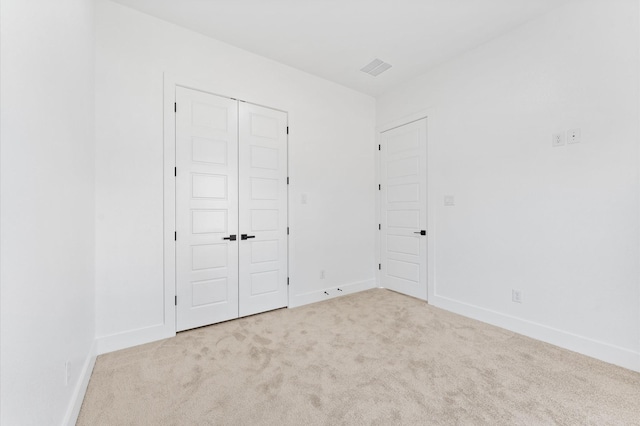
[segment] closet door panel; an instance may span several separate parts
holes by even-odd
[[[239,242],[239,316],[245,316],[287,306],[287,115],[283,112],[259,106],[241,102],[239,106],[239,219],[240,233],[246,235]]]
[[[231,319],[238,317],[238,242],[225,238],[238,233],[238,164],[237,101],[186,88],[176,87],[177,110],[176,115],[176,259],[177,331],[184,330]]]

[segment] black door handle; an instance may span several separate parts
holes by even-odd
[[[415,234],[426,235],[426,230],[420,230],[422,231],[418,231],[414,232]]]
[[[255,235],[253,235],[241,234],[241,240],[245,240],[253,238],[255,238]]]
[[[235,234],[234,234],[224,238],[222,239],[225,240],[236,241],[237,238]]]

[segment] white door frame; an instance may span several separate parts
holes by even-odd
[[[433,298],[436,294],[435,287],[436,270],[435,265],[435,243],[436,239],[435,226],[435,212],[436,202],[434,195],[436,195],[432,170],[433,170],[433,156],[431,150],[431,142],[434,138],[435,133],[435,109],[431,108],[391,121],[376,127],[376,164],[375,168],[376,188],[376,223],[381,223],[381,212],[382,206],[380,192],[378,189],[381,177],[381,152],[377,149],[381,141],[381,133],[422,119],[427,119],[427,186],[426,190],[427,210],[427,302]],[[382,232],[376,229],[376,280],[378,287],[382,287],[381,274],[377,266],[382,260],[381,244]]]
[[[163,254],[164,261],[163,306],[163,332],[159,339],[175,336],[177,328],[176,323],[176,248],[175,244],[176,202],[175,168],[176,162],[176,143],[175,106],[176,99],[175,88],[178,86],[209,93],[213,95],[233,99],[238,99],[231,96],[222,94],[211,84],[173,75],[165,72],[163,76],[163,117],[164,121],[163,130]],[[287,238],[287,268],[289,277],[291,270],[291,261],[290,238]],[[290,189],[288,184],[287,189],[287,228],[291,224],[290,211]],[[289,171],[289,137],[287,133],[287,170]],[[288,285],[287,308],[291,303],[291,287]],[[288,111],[265,105],[253,104],[284,112],[289,116]]]

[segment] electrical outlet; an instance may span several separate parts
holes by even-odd
[[[522,303],[522,291],[520,290],[512,289],[512,301],[516,303]]]
[[[68,386],[70,382],[71,370],[71,364],[69,360],[68,359],[65,363],[65,386]]]
[[[325,279],[325,272],[326,271],[322,270],[320,272],[320,279]]]
[[[557,147],[565,145],[565,137],[563,133],[556,133],[552,135],[552,147]]]
[[[581,133],[580,129],[572,129],[567,132],[567,143],[570,144],[580,143],[581,141]]]

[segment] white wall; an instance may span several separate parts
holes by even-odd
[[[94,35],[93,2],[89,0],[31,1],[1,0],[0,11],[1,164],[0,256],[1,260],[1,332],[1,392],[0,423],[4,425],[56,425],[67,421],[73,423],[93,364],[94,318],[94,133],[93,125]],[[70,382],[65,386],[65,361],[70,361]]]
[[[338,286],[353,290],[374,286],[374,150],[375,102],[372,98],[108,1],[98,1],[97,6],[96,119],[96,203],[97,335],[101,352],[157,338],[163,316],[163,71],[180,78],[201,81],[221,94],[289,111],[290,132],[290,250],[291,304],[297,305],[323,299],[326,288],[332,296],[339,294],[333,288]],[[300,204],[301,193],[308,193],[308,205]],[[327,271],[325,280],[318,279],[321,268]]]
[[[572,2],[391,91],[377,100],[378,125],[431,108],[433,115],[429,118],[430,210],[435,228],[429,231],[435,247],[430,303],[628,367],[640,369],[640,334],[638,162],[639,41],[638,0]],[[583,143],[551,148],[551,133],[581,128]],[[523,291],[524,302],[518,305],[510,300],[512,287]],[[455,207],[443,205],[444,194],[455,195]]]

